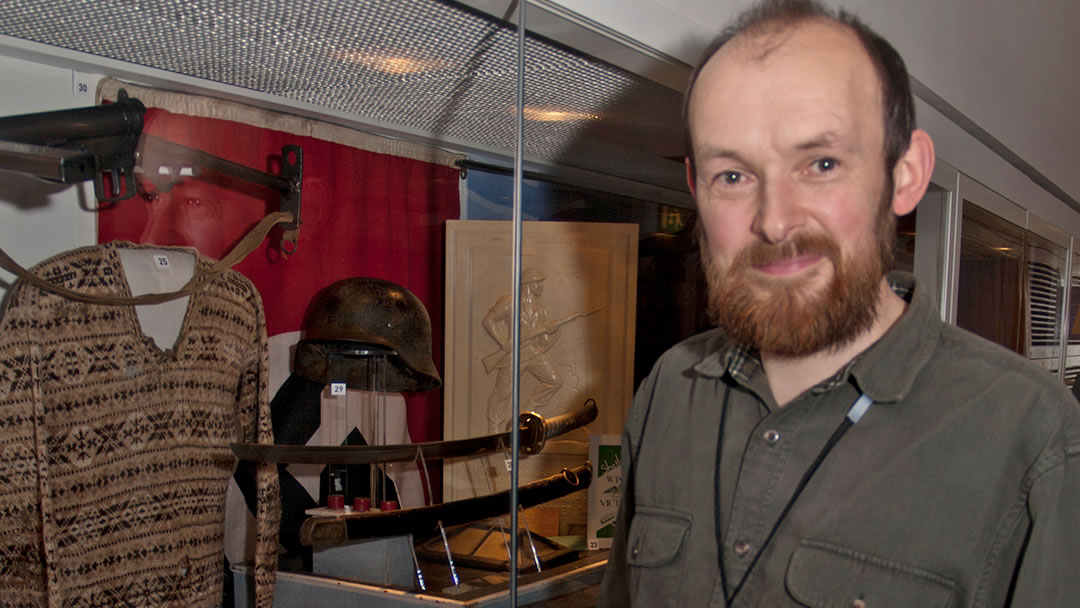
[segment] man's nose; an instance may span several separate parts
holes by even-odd
[[[805,221],[805,212],[796,187],[784,179],[765,182],[759,192],[759,199],[752,229],[758,237],[769,243],[778,243],[783,241],[800,228]]]

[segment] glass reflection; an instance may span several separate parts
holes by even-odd
[[[965,200],[961,228],[961,245],[957,295],[957,325],[1023,355],[1024,324],[1022,317],[1022,265],[1024,254],[1024,230],[1017,226]]]
[[[1025,234],[1025,259],[1027,292],[1026,307],[1028,323],[1026,356],[1056,376],[1060,369],[1061,347],[1061,324],[1066,254],[1065,248],[1028,230]]]

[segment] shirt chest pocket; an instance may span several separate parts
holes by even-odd
[[[922,569],[898,563],[828,543],[804,540],[792,555],[786,574],[786,586],[789,594],[801,605],[816,608],[946,608],[954,606],[955,584],[952,580]]]
[[[639,508],[634,515],[628,534],[626,559],[632,571],[632,591],[635,605],[652,607],[679,606],[679,591],[680,581],[685,573],[685,547],[691,524],[690,516],[670,509]]]

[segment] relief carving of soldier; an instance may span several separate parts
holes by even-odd
[[[551,321],[547,309],[541,300],[546,274],[535,268],[525,268],[521,274],[521,344],[520,367],[522,376],[527,373],[537,380],[537,384],[523,404],[522,410],[537,410],[547,405],[562,386],[563,382],[556,365],[546,353],[559,340],[561,323]],[[496,371],[495,385],[488,399],[487,416],[490,429],[500,429],[505,426],[509,416],[512,377],[511,366],[511,341],[512,301],[508,294],[499,297],[480,322],[488,334],[499,345],[499,349],[483,358],[485,370],[489,373]]]

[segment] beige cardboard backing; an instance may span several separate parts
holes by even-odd
[[[598,419],[586,428],[548,443],[542,454],[522,459],[519,480],[522,484],[559,471],[563,466],[577,466],[587,459],[589,433],[619,434],[632,397],[637,261],[637,224],[551,222],[527,222],[523,224],[522,269],[539,269],[546,277],[538,299],[553,322],[580,313],[590,313],[566,322],[544,354],[559,376],[559,388],[538,412],[548,418],[581,406],[589,397],[596,400],[599,410]],[[511,222],[499,221],[448,221],[447,225],[446,308],[444,373],[445,388],[444,433],[446,440],[471,437],[501,430],[489,424],[488,401],[494,389],[497,370],[487,371],[481,360],[500,349],[481,322],[501,296],[511,295]],[[507,489],[509,476],[502,456],[447,461],[444,471],[444,500],[453,500]],[[560,527],[564,533],[583,533],[585,493],[580,491],[565,507]],[[520,383],[521,410],[525,412],[534,390],[543,386],[532,373],[522,372]]]

